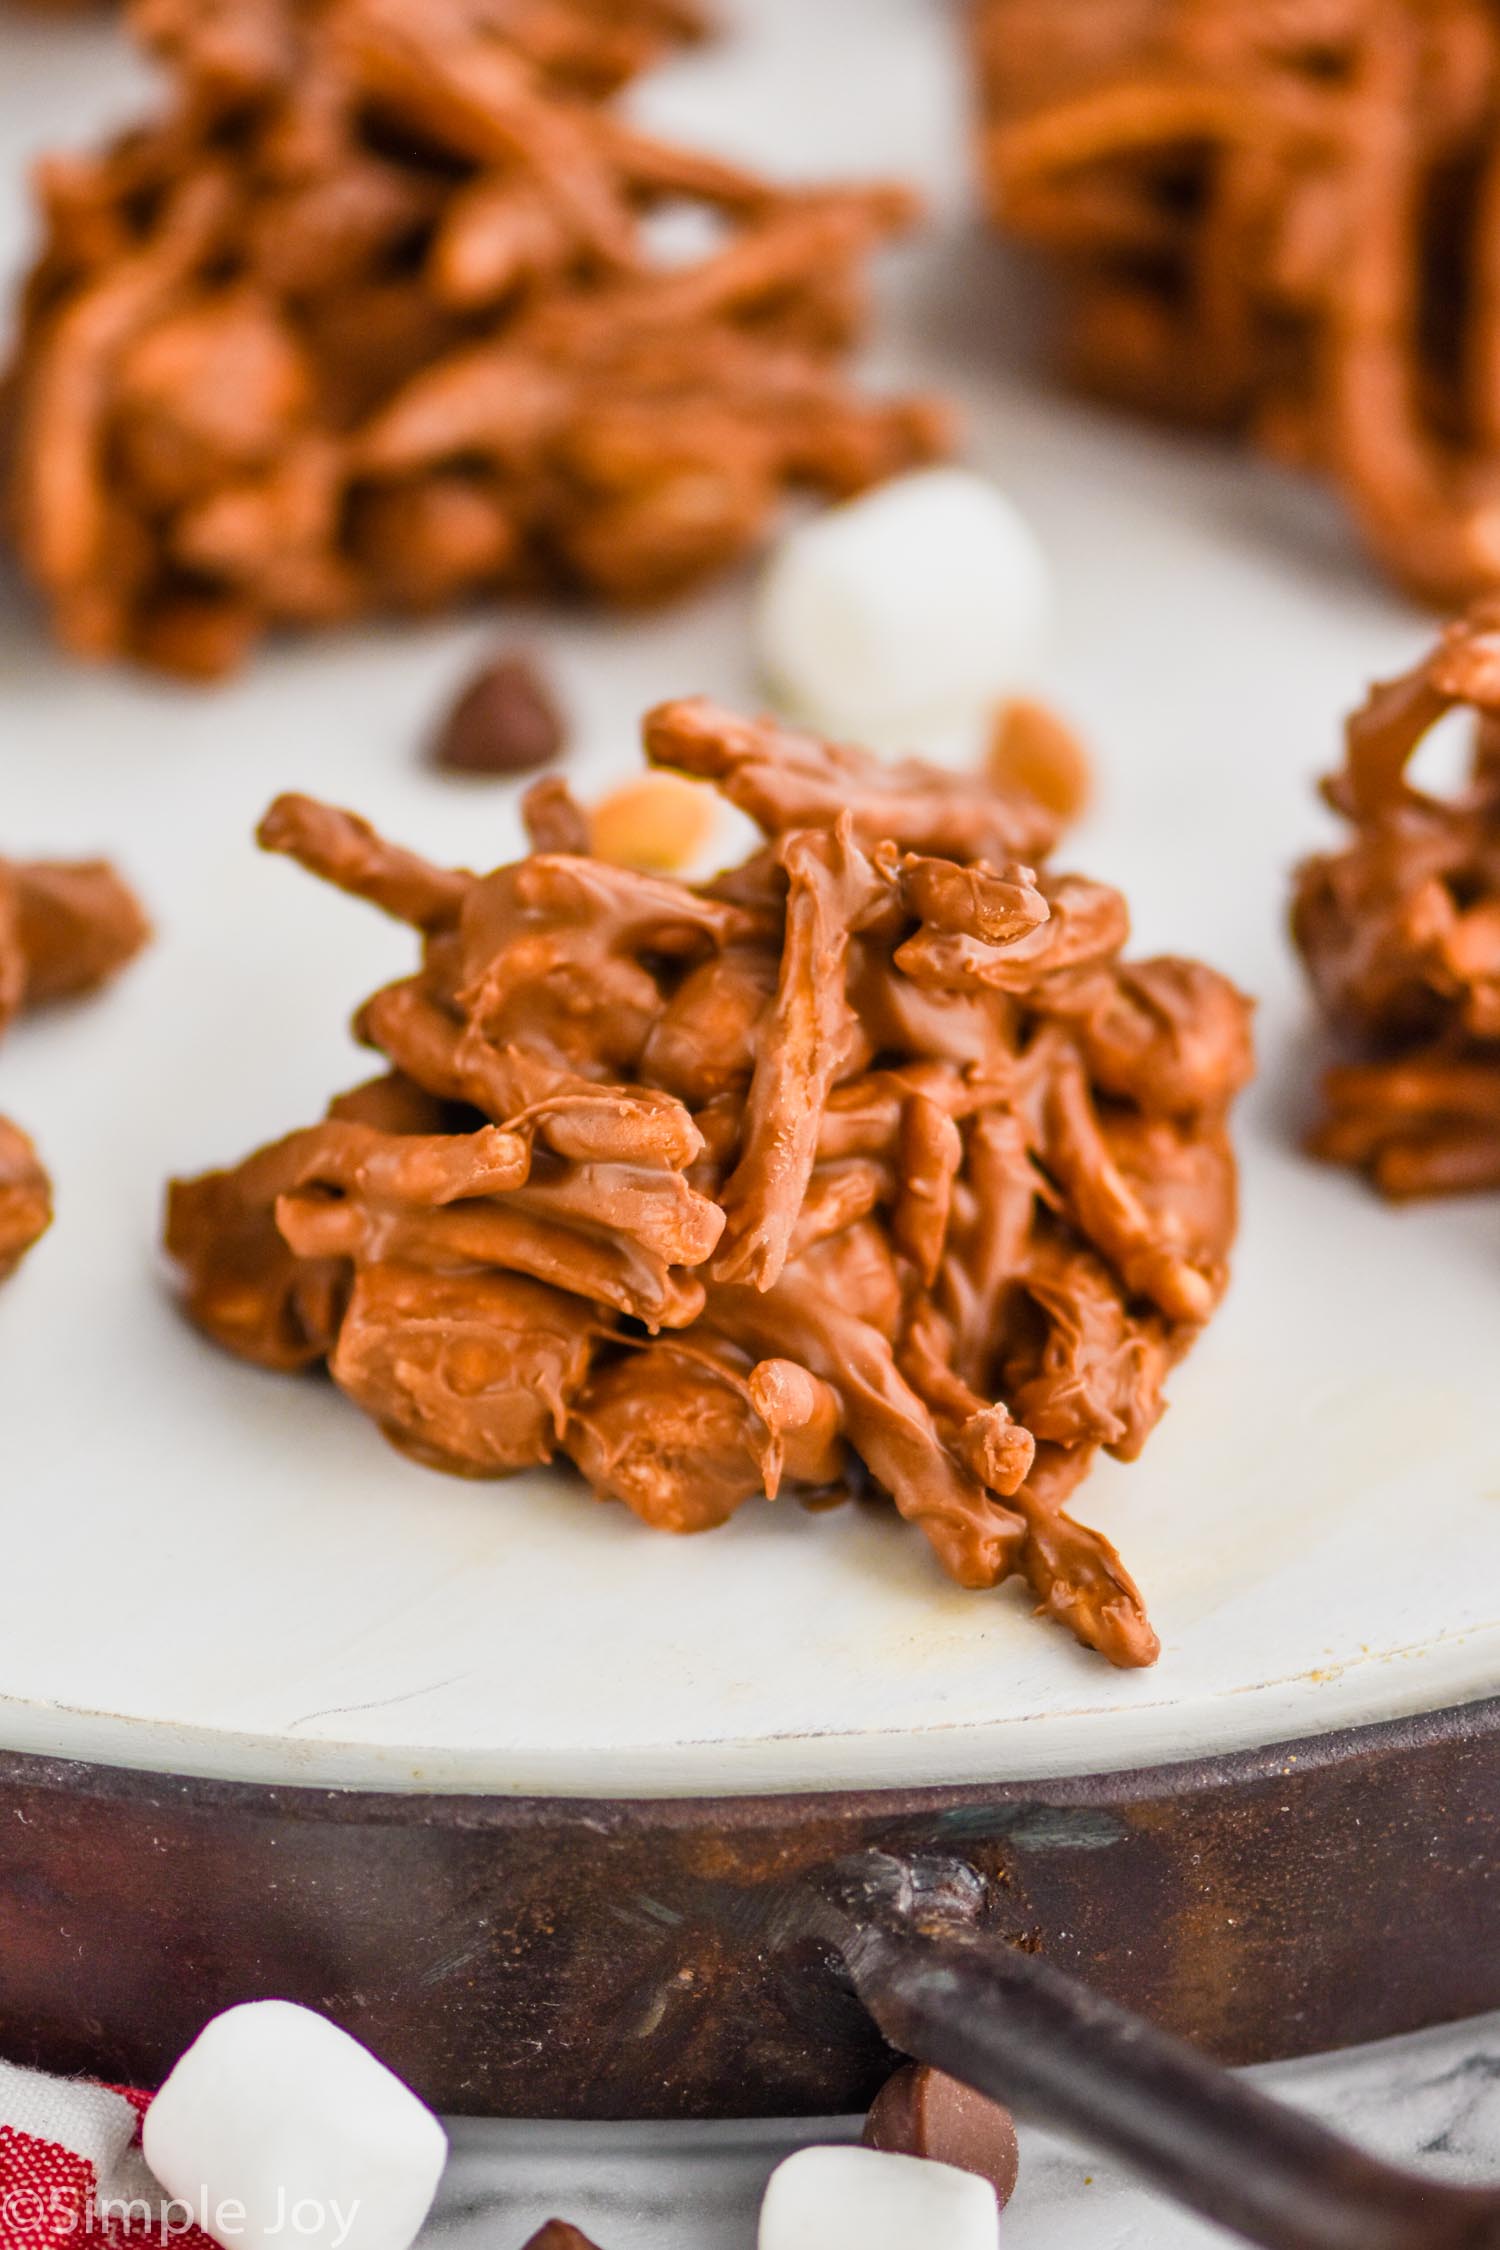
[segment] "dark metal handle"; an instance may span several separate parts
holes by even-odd
[[[1268,2250],[1500,2250],[1500,2194],[1424,2180],[1370,2157],[1044,1961],[966,1927],[960,1893],[975,1880],[964,1870],[929,1871],[888,1859],[864,1863],[841,1888],[844,1927],[837,1940],[856,1990],[890,2044],[1028,2115],[1117,2157],[1169,2197]]]

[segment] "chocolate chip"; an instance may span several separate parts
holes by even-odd
[[[903,2067],[883,2086],[869,2112],[863,2134],[865,2145],[887,2152],[928,2158],[977,2175],[990,2182],[1002,2208],[1015,2188],[1018,2166],[1017,2134],[1010,2112],[942,2073],[917,2063]]]
[[[524,2250],[595,2250],[595,2246],[578,2229],[562,2220],[551,2220],[524,2245]]]
[[[507,654],[488,664],[460,694],[433,739],[430,761],[445,771],[494,776],[520,774],[550,763],[563,749],[566,728],[551,688],[532,661],[524,656]]]

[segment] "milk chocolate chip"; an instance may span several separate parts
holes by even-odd
[[[885,2083],[869,2112],[863,2134],[865,2145],[884,2152],[932,2159],[982,2177],[991,2184],[1002,2209],[1014,2191],[1018,2169],[1017,2135],[1010,2111],[924,2064],[909,2064]]]
[[[566,2222],[554,2219],[546,2224],[523,2246],[523,2250],[596,2250],[596,2246],[577,2228]]]
[[[555,760],[565,744],[565,726],[552,690],[531,659],[518,655],[505,655],[486,666],[459,695],[437,733],[431,751],[432,762],[444,770],[479,775],[504,776],[532,771]]]

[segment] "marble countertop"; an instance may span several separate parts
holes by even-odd
[[[759,2194],[773,2163],[802,2142],[854,2136],[858,2121],[704,2124],[659,2127],[538,2125],[461,2120],[453,2123],[453,2154],[438,2208],[420,2250],[517,2250],[548,2216],[568,2217],[607,2250],[753,2250]],[[1499,2014],[1376,2046],[1252,2072],[1262,2086],[1313,2112],[1388,2160],[1412,2163],[1453,2182],[1500,2179],[1500,2018]],[[1095,2163],[1049,2136],[1023,2128],[1021,2180],[1003,2226],[1004,2250],[1195,2250],[1228,2239],[1142,2192],[1115,2168]]]

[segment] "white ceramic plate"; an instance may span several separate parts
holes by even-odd
[[[273,652],[228,691],[208,694],[71,668],[52,654],[17,594],[0,611],[0,837],[8,850],[115,851],[157,913],[161,942],[107,1000],[15,1033],[0,1056],[0,1105],[34,1129],[56,1174],[58,1223],[0,1299],[0,1484],[6,1572],[0,1651],[0,1745],[188,1772],[405,1788],[631,1794],[937,1782],[1115,1768],[1294,1736],[1478,1697],[1500,1683],[1500,1433],[1494,1408],[1500,1201],[1395,1213],[1294,1150],[1310,1076],[1306,1007],[1282,933],[1287,865],[1322,832],[1310,784],[1334,758],[1338,718],[1370,674],[1406,662],[1427,628],[1365,575],[1333,511],[1236,456],[1099,416],[1051,396],[1023,372],[1027,293],[966,221],[958,13],[921,0],[741,0],[725,43],[660,75],[638,98],[654,121],[793,173],[898,169],[928,184],[938,213],[929,235],[890,264],[877,376],[948,385],[969,408],[972,452],[1028,508],[1054,560],[1063,599],[1047,684],[1089,732],[1103,772],[1100,806],[1068,856],[1127,888],[1141,946],[1199,951],[1259,995],[1262,1075],[1241,1116],[1246,1212],[1232,1297],[1173,1387],[1173,1409],[1138,1466],[1101,1468],[1083,1502],[1138,1573],[1165,1645],[1153,1672],[1120,1675],[1032,1620],[1020,1592],[960,1593],[893,1517],[753,1508],[712,1537],[675,1542],[547,1475],[476,1487],[407,1464],[329,1386],[262,1375],[218,1355],[178,1321],[154,1255],[161,1183],[306,1120],[365,1068],[342,1030],[354,1001],[409,958],[405,936],[250,846],[256,814],[285,785],[344,800],[426,851],[489,865],[518,843],[512,790],[439,784],[417,764],[420,734],[495,628],[494,620],[348,637]],[[742,584],[648,624],[503,620],[544,646],[573,706],[584,789],[630,767],[638,712],[672,692],[748,699]],[[25,153],[87,135],[134,100],[136,75],[104,23],[0,25],[1,255],[21,257]]]

